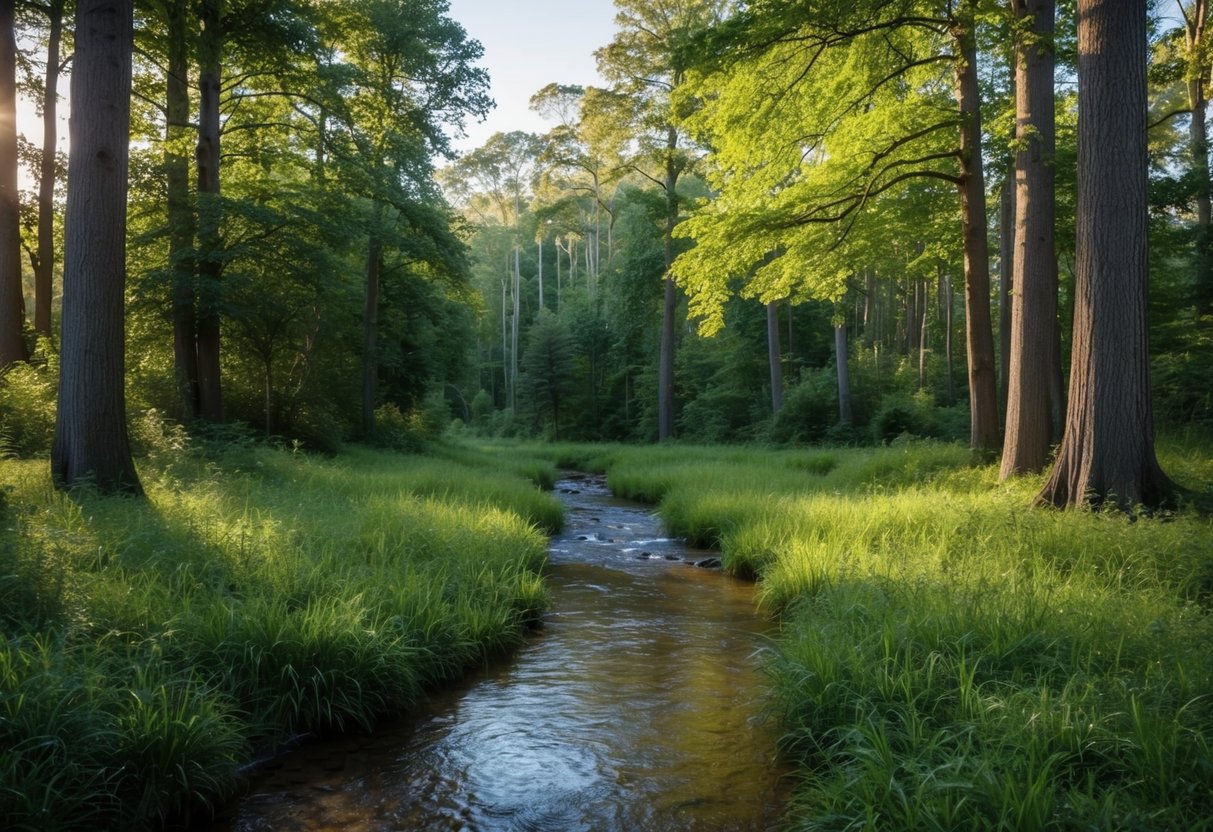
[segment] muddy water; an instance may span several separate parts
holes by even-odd
[[[274,763],[215,830],[526,830],[603,832],[774,829],[780,812],[781,774],[774,750],[774,727],[762,718],[765,683],[757,657],[770,626],[754,614],[753,587],[692,563],[710,556],[663,537],[660,523],[645,507],[613,499],[600,479],[577,478],[560,481],[556,491],[566,503],[566,532],[551,541],[551,608],[540,631],[519,653],[454,690],[429,698],[411,717],[367,736],[307,747]]]

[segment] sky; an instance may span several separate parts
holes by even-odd
[[[491,94],[497,105],[483,123],[470,122],[465,126],[468,136],[453,143],[457,150],[465,151],[481,146],[493,133],[519,130],[542,132],[550,127],[527,106],[531,96],[549,83],[596,85],[605,84],[597,73],[593,52],[611,41],[615,32],[613,3],[608,0],[450,0],[449,16],[463,25],[468,34],[484,46],[484,56],[478,64],[489,71],[492,85]]]

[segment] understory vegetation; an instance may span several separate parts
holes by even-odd
[[[53,490],[45,460],[5,460],[0,468],[0,704],[0,814],[8,830],[149,829],[229,796],[241,766],[299,734],[369,728],[377,717],[407,708],[423,690],[463,673],[490,654],[516,645],[547,602],[539,571],[546,559],[545,532],[561,527],[559,502],[494,459],[466,450],[419,458],[355,448],[326,461],[260,445],[199,443],[153,417],[138,423],[148,501]]]
[[[927,441],[900,441],[879,449],[803,449],[564,447],[527,449],[565,465],[605,470],[616,494],[656,503],[668,528],[695,543],[720,547],[726,570],[759,577],[761,604],[783,624],[770,664],[785,750],[802,772],[787,819],[792,829],[1200,829],[1213,817],[1213,621],[1213,521],[1191,510],[1153,516],[1029,509],[1039,478],[998,483],[996,466],[972,464],[969,449]],[[1162,463],[1195,493],[1213,491],[1213,458],[1205,442],[1161,444]]]

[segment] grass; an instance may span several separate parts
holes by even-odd
[[[719,546],[727,570],[760,578],[760,603],[783,624],[770,666],[785,750],[801,772],[786,824],[796,830],[919,829],[1200,829],[1213,827],[1213,521],[1192,511],[1154,516],[1030,509],[1041,477],[999,484],[995,467],[974,464],[966,448],[929,442],[910,442],[877,449],[776,451],[752,448],[526,448],[563,464],[609,471],[609,483],[618,494],[657,503],[668,528],[698,544]],[[1163,468],[1196,493],[1213,492],[1213,455],[1206,443],[1161,442]]]
[[[462,674],[492,653],[515,646],[547,602],[539,571],[547,558],[544,531],[560,528],[559,502],[484,454],[465,449],[444,458],[408,457],[356,449],[327,461],[264,448],[224,449],[202,456],[179,434],[161,432],[140,468],[148,501],[54,492],[46,461],[5,460],[0,478],[0,670],[0,811],[7,829],[151,828],[227,797],[243,764],[292,735],[369,728],[379,716],[407,708],[422,691]],[[551,481],[551,465],[528,468],[536,480]]]

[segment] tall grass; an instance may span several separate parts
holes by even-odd
[[[328,461],[263,448],[226,450],[207,456],[157,446],[141,468],[148,501],[54,492],[45,461],[4,461],[0,494],[0,622],[6,637],[0,650],[0,814],[13,829],[149,828],[230,794],[239,766],[293,734],[369,727],[378,716],[408,707],[419,693],[518,643],[547,601],[539,572],[546,558],[545,530],[560,528],[561,508],[552,496],[468,450],[460,458],[431,459],[357,450]]]
[[[999,485],[994,467],[973,464],[967,448],[914,441],[877,449],[780,451],[739,448],[563,448],[550,451],[563,461],[606,469],[615,492],[656,503],[670,531],[721,549],[726,569],[759,577],[761,604],[783,622],[770,665],[786,752],[800,764],[801,780],[786,821],[792,829],[1197,829],[1213,827],[1213,521],[1189,511],[1154,516],[1029,509],[1039,477]],[[1207,444],[1162,442],[1162,463],[1190,490],[1213,490],[1213,457]]]

